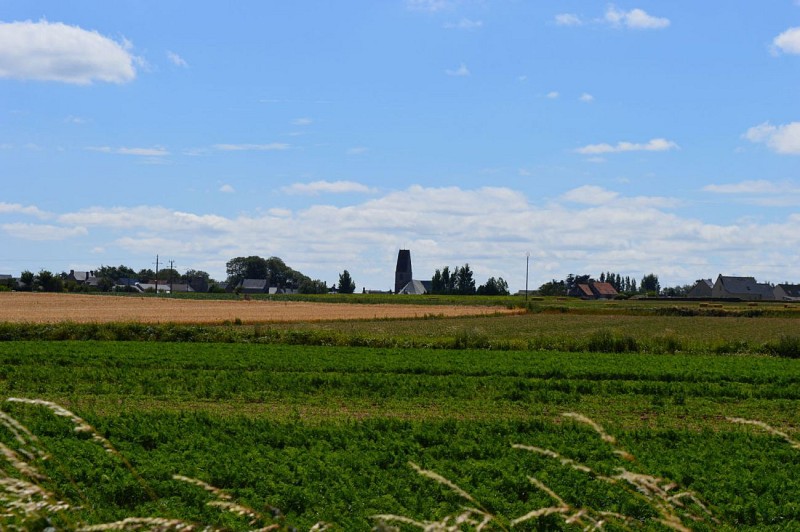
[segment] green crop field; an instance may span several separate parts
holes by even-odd
[[[0,529],[102,529],[117,528],[175,531],[184,527],[242,530],[295,526],[304,531],[323,521],[335,530],[402,529],[475,529],[485,520],[487,530],[585,529],[600,525],[608,529],[800,529],[800,371],[796,309],[779,307],[762,314],[745,305],[730,306],[709,315],[695,303],[691,311],[636,303],[595,306],[554,302],[551,308],[515,316],[262,325],[193,326],[120,324],[0,325],[0,440],[4,463],[0,477]]]

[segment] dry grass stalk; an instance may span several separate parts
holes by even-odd
[[[616,438],[610,435],[597,423],[591,419],[579,413],[568,412],[562,414],[563,417],[567,417],[588,425],[596,431],[600,436],[602,440],[613,445],[616,444]]]
[[[727,420],[734,423],[752,425],[761,428],[767,432],[783,439],[795,449],[800,449],[800,443],[787,434],[774,428],[766,423],[759,421],[733,417],[726,417]]]
[[[418,466],[413,462],[409,462],[409,464],[416,472],[441,484],[446,486],[463,498],[473,503],[477,504],[474,498],[464,490],[446,478],[432,471],[423,469]]]
[[[30,447],[40,458],[44,459],[48,456],[34,444],[39,444],[38,438],[17,420],[5,412],[0,409],[0,424],[8,429],[23,448],[19,450],[27,456],[29,453],[23,451],[25,447]]]
[[[1,477],[0,482],[0,507],[6,511],[0,516],[6,518],[20,517],[24,518],[36,515],[58,513],[72,508],[68,503],[58,500],[49,492],[36,484],[23,480],[10,477]]]
[[[198,479],[181,475],[173,475],[172,479],[195,485],[207,491],[222,500],[230,500],[231,496],[219,488],[216,487]]]
[[[23,475],[29,478],[40,480],[45,478],[37,469],[22,459],[18,454],[1,442],[0,443],[0,453],[13,468]]]
[[[682,499],[690,499],[701,510],[705,517],[713,519],[712,514],[693,492],[687,491],[676,494],[670,493],[677,485],[659,477],[629,471],[623,468],[618,468],[619,473],[611,477],[599,474],[590,468],[554,451],[533,446],[514,444],[512,447],[529,451],[559,460],[561,464],[586,473],[599,480],[619,486],[635,496],[643,497],[644,501],[660,514],[659,522],[668,527],[677,530],[687,530],[678,512],[678,508],[685,509]],[[574,413],[565,413],[564,416],[588,425],[598,433],[602,440],[614,445],[613,453],[627,461],[635,461],[633,455],[623,449],[616,447],[616,439],[610,435],[598,424],[586,416]],[[584,519],[589,519],[591,528],[600,528],[604,520],[596,520],[589,514],[593,513],[626,521],[630,521],[629,517],[613,513],[581,510],[565,520],[569,522],[580,522]],[[686,510],[685,517],[695,521],[704,521],[704,517]]]
[[[41,406],[49,409],[54,415],[67,418],[73,423],[75,432],[80,433],[86,433],[90,434],[93,440],[98,443],[110,454],[111,454],[121,461],[153,501],[158,499],[158,497],[149,485],[139,474],[126,457],[119,452],[114,446],[93,427],[82,418],[65,408],[53,402],[40,399],[32,399],[11,397],[6,400],[9,402]]]
[[[207,531],[211,531],[215,529],[208,527],[198,528],[196,525],[175,519],[155,518],[143,518],[131,517],[119,521],[82,527],[77,529],[80,532],[95,532],[115,530],[145,530],[153,532],[160,532],[173,531],[186,532],[198,530]]]

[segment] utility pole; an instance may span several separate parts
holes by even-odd
[[[174,293],[173,292],[173,274],[174,260],[169,260],[170,266],[169,278],[170,290],[170,294]]]
[[[157,253],[157,255],[155,265],[156,265],[155,278],[156,276],[155,283],[155,292],[157,296],[158,294],[158,281],[159,261],[159,257]]]
[[[528,284],[529,264],[529,260],[530,252],[526,253],[526,272],[525,293],[525,299],[527,303],[528,297]]]

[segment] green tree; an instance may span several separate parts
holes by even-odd
[[[21,285],[21,290],[26,291],[32,291],[34,287],[35,275],[30,271],[26,270],[21,273],[19,280]]]
[[[40,289],[46,292],[59,292],[63,291],[63,281],[60,277],[55,275],[51,272],[44,269],[40,271],[36,277],[35,284],[37,284]]]
[[[320,280],[312,280],[309,278],[305,278],[299,285],[298,289],[300,293],[307,294],[323,294],[328,292],[328,289],[326,283]]]
[[[349,273],[348,270],[344,270],[339,276],[338,291],[345,294],[352,294],[355,290],[356,286]]]
[[[564,280],[558,281],[554,279],[549,282],[545,283],[538,288],[539,295],[544,296],[566,296],[567,294],[566,284]]]
[[[657,274],[650,273],[642,278],[640,285],[640,289],[641,293],[657,295],[660,293],[660,285]]]
[[[229,284],[237,284],[244,279],[267,279],[268,277],[266,260],[258,256],[251,256],[247,257],[237,257],[230,260],[226,263],[226,270],[228,277]]]
[[[456,293],[463,295],[472,295],[476,293],[476,287],[472,271],[467,262],[462,267],[458,268],[456,275]]]
[[[485,284],[478,287],[477,292],[478,295],[507,295],[509,294],[507,282],[501,277],[497,279],[490,277]]]

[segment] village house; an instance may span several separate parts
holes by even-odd
[[[700,279],[696,281],[694,286],[690,289],[686,295],[686,297],[691,298],[711,298],[714,284],[711,279]]]
[[[713,286],[712,291],[712,297],[717,298],[738,299],[751,301],[768,300],[773,300],[775,299],[773,286],[767,283],[757,283],[754,277],[746,277],[724,276],[720,274]]]
[[[610,284],[611,283],[591,281],[587,283],[579,283],[572,289],[568,295],[575,297],[579,297],[583,299],[614,299],[618,294],[617,290]]]
[[[774,289],[774,299],[781,301],[800,301],[800,285],[796,284],[777,284]]]

